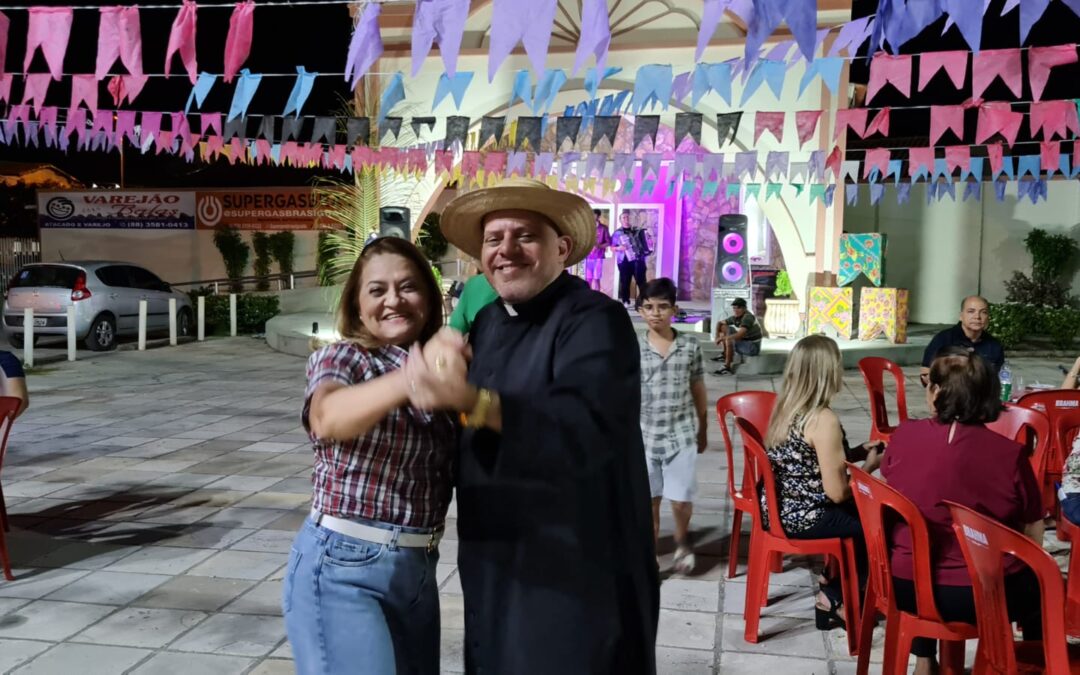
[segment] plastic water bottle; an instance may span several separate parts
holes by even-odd
[[[1008,362],[1005,362],[1000,371],[999,375],[1001,386],[1001,400],[1005,402],[1009,401],[1011,397],[1012,387],[1012,374]]]

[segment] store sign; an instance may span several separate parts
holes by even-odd
[[[244,190],[209,190],[196,192],[197,210],[197,228],[202,229],[211,229],[219,227],[227,227],[239,230],[313,230],[317,228],[316,199],[310,188],[272,188]]]
[[[138,191],[110,190],[106,191],[71,191],[61,192],[39,191],[38,196],[38,214],[40,228],[65,229],[113,229],[174,230],[195,229],[195,193],[180,191]]]

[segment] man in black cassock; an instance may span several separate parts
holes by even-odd
[[[460,410],[465,425],[457,467],[459,570],[464,594],[466,672],[481,675],[655,674],[655,640],[659,607],[658,571],[653,545],[649,490],[639,423],[640,377],[637,340],[626,309],[563,270],[584,258],[594,245],[595,227],[590,206],[577,195],[552,190],[539,181],[511,179],[495,187],[472,192],[455,199],[442,214],[442,232],[457,248],[480,259],[485,273],[500,297],[477,315],[468,343],[448,329],[411,355],[406,370],[413,402],[424,407]]]

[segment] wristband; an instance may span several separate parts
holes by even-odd
[[[491,390],[482,388],[478,391],[476,404],[473,410],[468,415],[462,414],[462,422],[465,427],[474,429],[483,427],[486,423],[488,414],[493,398]]]

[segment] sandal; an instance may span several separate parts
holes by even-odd
[[[673,560],[673,571],[678,574],[684,575],[688,575],[692,573],[695,567],[696,563],[695,555],[691,549],[684,547],[679,547],[675,553]]]
[[[817,629],[823,631],[838,627],[845,628],[845,623],[840,613],[843,606],[842,601],[833,597],[831,594],[823,590],[819,594],[828,600],[829,607],[823,607],[819,600],[815,605],[815,624]]]

